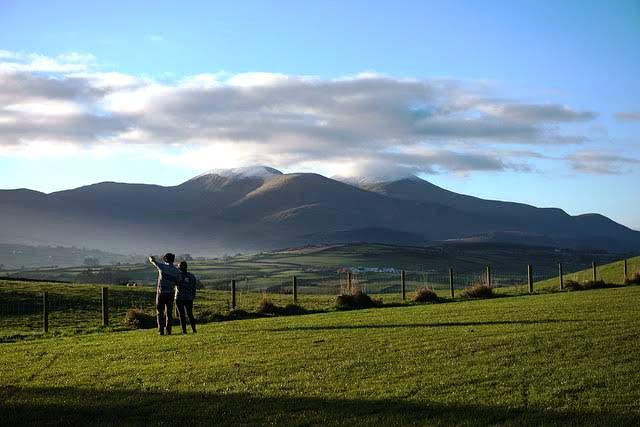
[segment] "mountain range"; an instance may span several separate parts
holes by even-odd
[[[581,249],[597,249],[613,251],[640,251],[640,234],[599,214],[570,215],[558,208],[539,208],[525,204],[482,199],[449,191],[416,177],[386,180],[359,180],[333,179],[313,173],[284,174],[270,167],[254,167],[209,171],[179,185],[166,187],[154,185],[105,182],[47,194],[26,189],[0,190],[0,242],[81,246],[120,252],[156,252],[165,248],[174,251],[209,255],[325,243],[372,242],[423,246],[444,241],[496,241]]]

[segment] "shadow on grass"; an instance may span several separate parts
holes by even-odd
[[[485,326],[506,325],[529,325],[544,324],[565,323],[584,322],[581,320],[545,319],[539,320],[524,320],[502,321],[489,321],[449,322],[415,323],[391,324],[373,324],[351,325],[329,325],[307,326],[298,326],[273,329],[268,330],[274,332],[279,332],[297,330],[338,330],[369,329],[382,329],[405,328],[427,328],[450,327]]]
[[[302,396],[273,396],[265,397],[244,393],[218,394],[212,393],[162,392],[135,390],[100,390],[62,387],[58,388],[23,388],[1,387],[0,392],[0,425],[13,425],[67,424],[76,425],[156,425],[160,424],[253,425],[424,425],[633,425],[637,420],[637,415],[619,412],[567,410],[526,407],[511,408],[502,406],[453,404],[393,399],[368,400],[362,399],[332,399]]]

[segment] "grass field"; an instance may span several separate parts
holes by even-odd
[[[0,342],[42,336],[42,292],[48,291],[50,311],[49,321],[52,332],[57,335],[67,335],[101,330],[101,310],[100,287],[93,284],[38,283],[0,280]],[[122,322],[126,311],[136,307],[154,316],[155,289],[151,287],[129,287],[109,285],[110,317],[109,330],[121,330],[126,329]],[[199,291],[195,307],[196,317],[202,321],[218,319],[230,310],[231,298],[229,290],[204,289]],[[325,293],[316,295],[317,289],[299,285],[298,302],[306,311],[330,311],[334,309],[336,296],[339,290],[339,280],[335,279],[330,285],[322,288]],[[382,274],[378,287],[372,286],[370,282],[364,281],[364,286],[372,296],[380,299],[386,304],[401,304],[399,278],[394,274]],[[256,312],[263,294],[239,281],[237,288],[236,307],[249,312]],[[622,261],[598,266],[597,275],[609,283],[622,284]],[[516,285],[503,284],[495,290],[500,295],[515,295],[527,293],[526,275],[514,276]],[[417,286],[431,285],[441,298],[449,299],[448,283],[424,283],[408,281],[406,298],[411,299],[413,289]],[[277,305],[283,307],[293,302],[289,288],[278,288],[265,294]],[[537,293],[554,292],[560,289],[556,278],[536,282],[534,288]],[[591,279],[592,269],[565,274],[565,281]],[[630,277],[640,272],[640,257],[628,259],[628,272]],[[457,285],[455,297],[459,297],[462,287]],[[387,293],[376,293],[381,289],[386,289]],[[480,275],[477,280],[484,281]]]
[[[0,344],[0,365],[4,367],[0,382],[0,425],[44,423],[57,424],[161,424],[168,423],[326,425],[350,424],[517,425],[537,424],[610,425],[637,425],[640,421],[640,318],[637,314],[640,286],[514,297],[489,300],[245,320],[202,325],[197,335],[159,337],[152,331],[135,331],[68,336]]]
[[[603,280],[607,283],[616,284],[624,284],[624,261],[617,261],[603,265],[596,266],[596,277]],[[580,282],[593,279],[593,268],[589,268],[563,275],[565,281],[572,280]],[[627,259],[627,268],[628,278],[633,278],[636,274],[640,276],[640,256]],[[544,280],[536,283],[536,289],[543,290],[555,289],[559,287],[559,280],[556,276],[556,278]]]
[[[557,263],[564,262],[566,273],[585,269],[594,261],[601,265],[623,258],[625,254],[614,254],[571,251],[549,248],[486,243],[457,245],[453,244],[430,247],[406,247],[376,244],[356,244],[298,248],[191,262],[190,267],[208,289],[227,289],[230,279],[236,279],[245,289],[255,291],[263,290],[276,291],[290,286],[292,275],[296,275],[305,293],[327,293],[329,289],[337,287],[341,277],[337,270],[345,267],[358,268],[394,268],[396,273],[358,273],[358,281],[367,285],[369,292],[382,292],[391,284],[397,284],[399,269],[407,270],[408,287],[429,285],[438,288],[447,288],[449,279],[448,270],[451,266],[455,271],[455,284],[457,288],[462,288],[482,277],[487,265],[492,267],[495,283],[504,286],[526,283],[527,264],[534,264],[535,282],[557,276]],[[131,280],[146,284],[154,283],[157,272],[148,264],[139,264],[108,266],[106,272],[93,268],[94,274],[87,274],[87,267],[46,268],[19,270],[3,270],[2,276],[68,281],[83,283],[105,283],[112,284]]]

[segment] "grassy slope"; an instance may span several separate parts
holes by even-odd
[[[253,320],[203,325],[197,335],[160,337],[149,331],[98,334],[0,344],[0,425],[41,422],[157,424],[163,420],[209,423],[350,424],[477,424],[498,423],[503,425],[546,424],[637,425],[640,420],[640,368],[640,319],[637,314],[640,287],[633,287],[527,296],[490,300]]]
[[[617,261],[608,264],[597,266],[597,278],[603,280],[608,283],[617,284],[623,284],[623,261]],[[593,270],[590,268],[584,270],[564,275],[564,280],[573,280],[581,282],[587,280],[591,280],[593,276]],[[630,278],[636,274],[640,274],[640,255],[627,260],[628,276]],[[559,282],[558,278],[554,278],[538,282],[535,285],[536,289],[543,290],[553,289],[559,287]]]

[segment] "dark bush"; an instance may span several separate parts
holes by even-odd
[[[588,289],[593,289],[608,288],[616,285],[614,285],[606,283],[602,280],[587,280],[589,281],[585,281],[581,284],[583,288],[583,289],[587,290]]]
[[[284,307],[279,306],[273,303],[267,296],[263,296],[258,308],[257,312],[262,314],[281,315],[293,315],[304,314],[305,310],[300,306],[296,304],[289,304]]]
[[[581,290],[598,289],[614,287],[615,285],[607,283],[602,280],[587,280],[580,282],[573,280],[568,280],[565,284],[565,288],[569,290]]]
[[[466,298],[491,298],[495,295],[491,286],[484,284],[478,283],[468,287],[463,290],[461,295]]]
[[[287,315],[298,315],[303,314],[307,311],[306,310],[300,306],[296,304],[289,304],[284,307],[283,312],[282,314]]]
[[[257,312],[261,313],[266,314],[276,314],[279,308],[274,304],[268,296],[264,295],[263,296],[259,304]]]
[[[365,293],[358,291],[352,294],[344,294],[336,296],[336,308],[340,310],[361,309],[366,308],[370,308],[379,306],[383,303],[379,300],[373,299]]]
[[[431,288],[425,287],[417,288],[412,298],[414,302],[426,303],[427,302],[438,302],[439,298],[435,292]]]
[[[138,329],[149,329],[157,327],[156,321],[156,317],[144,312],[143,310],[137,309],[128,309],[125,315],[124,324],[127,326]]]
[[[634,277],[625,279],[625,284],[627,285],[639,285],[640,283],[640,273],[636,273]]]

